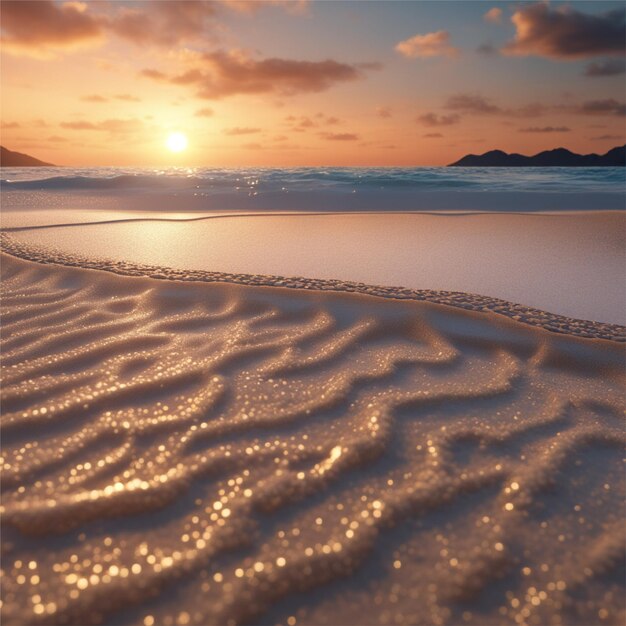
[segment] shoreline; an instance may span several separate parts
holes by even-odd
[[[0,252],[27,261],[43,264],[104,271],[119,275],[189,282],[220,283],[312,291],[351,293],[394,300],[423,301],[476,312],[494,313],[524,324],[562,335],[569,335],[581,338],[626,343],[626,326],[616,324],[571,318],[497,298],[457,291],[443,291],[374,285],[338,279],[319,279],[256,274],[217,272],[202,270],[189,270],[96,258],[91,259],[75,254],[63,253],[59,251],[18,242],[6,232],[0,232]]]

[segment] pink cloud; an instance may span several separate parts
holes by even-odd
[[[499,23],[502,18],[502,9],[497,7],[493,7],[486,12],[483,17],[486,21],[494,23]]]
[[[396,51],[408,58],[426,58],[443,56],[453,58],[459,56],[459,50],[449,44],[450,36],[447,31],[443,30],[425,34],[417,34],[410,38],[399,42],[395,47]]]
[[[300,93],[320,92],[328,89],[338,83],[355,81],[363,77],[363,71],[355,66],[330,59],[322,61],[310,61],[283,59],[279,58],[255,59],[240,51],[206,53],[196,62],[196,66],[178,75],[168,76],[156,69],[145,69],[140,73],[146,77],[179,85],[187,85],[193,87],[197,96],[206,99],[218,99],[239,94],[277,93],[283,96],[288,96]]]
[[[68,2],[60,5],[48,0],[25,1],[15,0],[3,0],[2,5],[1,41],[5,50],[15,53],[31,54],[35,56],[49,56],[51,51],[72,48],[77,46],[96,43],[102,36],[103,22],[101,18],[92,16],[87,10],[87,4],[76,2]]]

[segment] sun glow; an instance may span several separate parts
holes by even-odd
[[[188,144],[188,140],[185,134],[178,132],[174,132],[169,134],[167,138],[166,145],[171,152],[180,152],[186,149]]]

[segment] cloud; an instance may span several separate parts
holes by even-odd
[[[466,113],[483,114],[495,114],[504,112],[501,108],[493,104],[482,96],[475,94],[457,94],[449,97],[445,105],[446,109],[461,111]]]
[[[77,121],[63,122],[59,125],[63,128],[73,130],[83,130],[106,131],[115,134],[125,134],[138,131],[142,129],[144,125],[140,120],[134,119],[109,119],[95,123],[84,121]]]
[[[114,98],[121,101],[132,102],[141,102],[141,98],[134,96],[130,94],[115,94]]]
[[[614,99],[610,98],[611,99],[595,100],[585,102],[579,107],[579,112],[583,114],[594,115],[607,115],[626,116],[626,103],[620,102]]]
[[[427,133],[422,136],[425,138],[442,138],[443,136],[443,134],[439,133]]]
[[[376,115],[382,118],[388,118],[392,117],[392,111],[390,107],[382,106],[376,108]]]
[[[197,117],[209,117],[213,116],[214,112],[211,108],[206,107],[196,111],[194,114]]]
[[[81,121],[77,121],[75,122],[61,122],[60,127],[73,130],[97,130],[97,126],[91,122]]]
[[[16,54],[24,54],[40,57],[49,57],[56,51],[96,43],[103,37],[103,19],[89,14],[86,3],[74,2],[56,3],[51,0],[24,1],[20,0],[3,0],[2,5],[1,39],[3,47],[6,51]]]
[[[217,7],[215,3],[206,1],[186,0],[159,0],[151,2],[140,3],[141,8],[122,7],[115,15],[110,18],[107,24],[108,29],[116,35],[139,45],[153,44],[167,46],[171,46],[189,40],[202,38],[207,32],[206,27],[207,21],[215,16]]]
[[[626,61],[622,59],[607,59],[590,63],[585,69],[584,75],[591,77],[601,77],[619,75],[626,73]]]
[[[446,31],[443,30],[425,34],[417,34],[410,38],[399,42],[395,47],[396,51],[408,58],[426,58],[444,56],[452,58],[459,56],[459,50],[449,44],[450,34]]]
[[[515,109],[508,109],[504,111],[504,114],[514,117],[530,118],[537,117],[541,115],[545,112],[547,107],[540,103],[532,103],[521,106]]]
[[[483,55],[488,56],[493,56],[498,54],[498,50],[493,44],[489,43],[483,43],[476,48],[476,52]]]
[[[64,143],[68,141],[68,139],[67,138],[56,135],[52,135],[47,138],[47,141],[55,143]]]
[[[147,68],[140,71],[140,75],[155,80],[167,81],[168,79],[166,74],[158,70],[154,69]]]
[[[296,15],[306,13],[309,5],[309,0],[264,0],[261,2],[258,0],[219,0],[223,5],[232,10],[239,13],[251,15],[255,14],[264,7],[278,7],[283,9],[287,12]]]
[[[17,122],[5,122],[3,121],[0,125],[1,129],[16,129],[21,127],[21,125]]]
[[[569,132],[572,130],[568,127],[562,126],[557,127],[551,126],[546,126],[544,127],[532,127],[522,128],[517,132],[528,133],[544,133],[565,132]]]
[[[359,136],[357,134],[349,133],[320,133],[320,136],[328,140],[335,141],[355,141],[359,140]]]
[[[305,12],[307,4],[306,0],[266,0],[262,1],[240,0],[154,0],[150,2],[139,3],[140,7],[123,7],[108,21],[107,26],[111,32],[138,45],[151,44],[168,47],[190,41],[205,42],[219,27],[219,17],[224,13],[223,9],[251,15],[267,7],[279,7],[292,14],[301,14]]]
[[[557,59],[569,59],[602,55],[624,55],[625,42],[626,10],[622,8],[598,15],[582,13],[568,6],[550,7],[546,1],[524,6],[516,11],[511,19],[516,29],[515,39],[504,46],[503,50],[506,54],[523,56],[534,55]]]
[[[5,50],[15,54],[23,54],[44,58],[53,56],[56,51],[66,51],[76,47],[98,43],[108,34],[120,37],[137,45],[154,45],[170,47],[191,41],[205,42],[219,26],[218,19],[226,9],[251,13],[268,6],[278,6],[290,13],[302,13],[306,5],[305,0],[266,0],[262,2],[232,2],[225,0],[152,0],[126,5],[115,2],[108,3],[71,1],[57,2],[50,0],[2,0],[2,43]],[[108,4],[115,9],[95,12]]]
[[[501,22],[503,10],[497,7],[493,7],[484,14],[483,19],[488,22],[497,23]]]
[[[417,121],[427,126],[433,127],[453,125],[459,122],[461,118],[458,114],[444,115],[438,115],[434,113],[428,113],[418,116]]]
[[[224,129],[224,134],[231,136],[237,136],[253,134],[260,132],[261,130],[260,128],[244,127],[232,127],[234,128]]]
[[[313,120],[307,116],[298,116],[290,115],[285,117],[285,121],[291,126],[293,131],[300,132],[305,132],[310,129],[318,127],[318,123]],[[319,114],[315,117],[323,117],[323,114]]]
[[[614,135],[607,134],[599,136],[589,138],[592,140],[598,140],[603,141],[607,140],[618,141],[623,141],[625,136],[615,135]]]
[[[195,66],[181,74],[169,77],[156,69],[145,69],[140,73],[146,77],[179,85],[189,85],[195,89],[197,97],[207,99],[217,99],[242,94],[278,93],[283,96],[324,91],[338,83],[353,81],[363,77],[363,71],[355,66],[329,59],[322,61],[307,61],[276,58],[270,58],[257,60],[240,51],[223,52],[218,51],[201,55]]]
[[[97,94],[91,94],[93,95],[88,95],[81,97],[81,100],[85,102],[96,103],[103,103],[108,101],[108,98],[102,96]]]
[[[479,94],[461,93],[449,97],[444,106],[445,109],[456,111],[467,114],[484,115],[497,115],[524,118],[533,118],[539,116],[546,111],[546,106],[540,103],[531,103],[515,108],[504,108],[495,104],[490,100]]]

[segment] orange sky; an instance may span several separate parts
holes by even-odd
[[[625,141],[623,4],[606,2],[548,3],[423,2],[213,2],[2,2],[1,145],[62,165],[138,165],[277,166],[318,165],[442,165],[470,152],[479,153],[496,148],[528,154],[562,145],[578,152],[603,152]],[[187,134],[190,147],[177,155],[164,145],[173,130]]]

